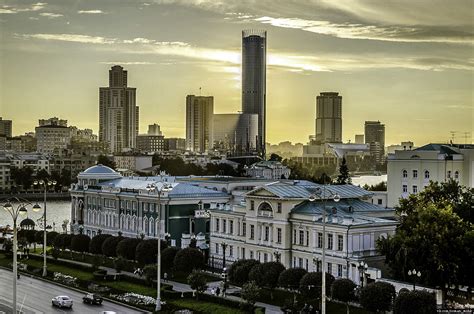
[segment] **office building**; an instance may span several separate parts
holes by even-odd
[[[130,150],[136,147],[136,138],[138,134],[139,124],[139,108],[136,104],[136,88],[128,87],[127,82],[127,73],[121,66],[115,65],[109,71],[109,87],[103,87],[99,88],[99,141],[106,143],[111,152],[120,152]]]
[[[151,124],[153,125],[148,125],[148,129],[147,134],[150,135],[162,135],[162,131],[160,129],[160,125],[156,124]]]
[[[333,143],[342,143],[342,97],[336,92],[323,92],[316,98],[316,127],[315,138],[316,144]]]
[[[258,114],[258,126],[257,149],[260,156],[265,156],[266,130],[266,55],[267,35],[265,30],[244,30],[242,33],[242,112],[245,114]]]
[[[12,137],[12,120],[5,120],[0,117],[0,135],[3,135],[7,137]]]
[[[213,129],[214,148],[227,153],[232,156],[243,155],[256,152],[257,147],[258,125],[258,114],[214,114]]]
[[[370,150],[375,159],[376,163],[383,163],[385,160],[385,125],[380,123],[380,121],[365,121],[365,143],[370,145]]]
[[[117,155],[113,157],[117,169],[125,169],[133,171],[141,171],[147,168],[152,167],[152,162],[153,156],[143,155]]]
[[[67,120],[56,118],[58,117],[51,117],[53,118],[45,119],[40,119],[39,122],[39,126],[46,126],[51,125],[67,127]]]
[[[161,152],[165,150],[165,144],[164,137],[160,129],[160,125],[156,124],[148,125],[148,130],[147,134],[141,134],[137,136],[137,147],[138,151],[143,152],[150,153]]]
[[[186,140],[182,138],[165,138],[164,141],[164,150],[167,151],[185,151],[186,149]]]
[[[186,149],[193,152],[202,153],[207,152],[212,148],[213,142],[213,108],[214,110],[213,96],[202,96],[188,95],[186,99]]]
[[[356,134],[355,137],[355,144],[364,144],[364,134]]]
[[[50,153],[48,154],[56,153],[63,149],[66,149],[71,142],[71,129],[67,125],[67,120],[60,120],[57,118],[52,118],[50,119],[45,119],[39,120],[39,126],[35,128],[37,148],[37,152],[42,153]],[[63,121],[60,124],[59,121]]]

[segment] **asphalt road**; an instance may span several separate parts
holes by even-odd
[[[78,313],[100,313],[103,311],[113,311],[117,313],[143,313],[105,300],[100,306],[96,305],[87,305],[82,302],[83,293],[72,290],[46,282],[21,275],[21,277],[17,282],[17,297],[18,309],[21,309],[23,313],[27,314],[34,313],[67,313],[71,312]],[[11,307],[12,305],[12,272],[0,268],[0,313],[12,313]],[[60,309],[51,305],[51,299],[59,295],[67,295],[73,299],[73,306],[71,310],[67,309]]]

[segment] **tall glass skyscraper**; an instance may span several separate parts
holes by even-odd
[[[245,114],[258,114],[258,133],[256,141],[258,154],[265,157],[265,142],[266,138],[265,134],[266,126],[266,43],[267,35],[265,30],[244,30],[242,33],[242,112]]]

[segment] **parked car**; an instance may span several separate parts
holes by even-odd
[[[57,306],[61,308],[63,307],[72,308],[73,304],[73,300],[68,296],[57,296],[52,299],[52,306]]]
[[[103,300],[104,299],[100,296],[96,294],[88,293],[83,298],[83,302],[89,304],[94,304],[101,305]]]

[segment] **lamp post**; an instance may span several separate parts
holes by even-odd
[[[274,252],[273,253],[273,254],[275,258],[276,262],[280,262],[281,256],[281,252],[277,251],[276,251]]]
[[[313,257],[313,264],[315,265],[315,269],[317,273],[319,270],[319,266],[321,262],[321,259],[317,257]]]
[[[421,273],[420,271],[416,271],[416,269],[413,269],[408,271],[408,275],[411,277],[413,277],[413,291],[417,290],[416,289],[415,284],[417,277],[419,278],[421,277]]]
[[[159,230],[161,222],[161,196],[162,192],[169,192],[173,189],[172,185],[161,183],[161,187],[159,189],[154,183],[146,185],[146,189],[149,193],[152,192],[157,192],[158,196],[158,206],[157,215],[158,223],[156,232],[157,236],[157,294],[155,311],[161,311],[161,300],[160,296],[161,282],[161,263],[160,258],[161,254],[160,235],[160,230]]]
[[[226,251],[228,244],[224,242],[221,243],[221,244],[223,251],[223,268],[226,269]]]
[[[17,313],[17,278],[18,274],[17,263],[17,219],[19,215],[26,216],[27,212],[26,206],[32,204],[27,201],[21,200],[17,198],[15,198],[12,200],[19,204],[17,204],[16,209],[9,200],[5,200],[7,201],[2,205],[5,210],[9,213],[13,220],[13,234],[14,232],[13,239],[13,301],[12,305],[13,313]]]
[[[365,275],[368,268],[368,264],[362,261],[360,261],[357,265],[357,267],[359,271],[361,284],[361,288],[363,288],[366,276]]]
[[[321,261],[322,259],[322,265],[321,269],[322,273],[321,306],[321,313],[326,314],[326,283],[325,272],[326,274],[325,267],[326,267],[325,262],[325,250],[326,244],[325,237],[326,215],[326,205],[328,197],[326,196],[327,188],[327,184],[324,184],[322,190],[318,187],[315,192],[315,194],[311,194],[308,200],[313,203],[317,199],[323,200],[322,221],[322,256]],[[330,197],[336,202],[339,202],[341,198],[340,198],[339,194],[328,191],[330,193]]]
[[[224,299],[226,297],[227,281],[227,268],[225,267],[224,266],[222,274],[223,282],[223,295]]]
[[[47,209],[46,205],[47,189],[52,186],[54,187],[57,183],[56,181],[42,180],[36,180],[32,183],[36,186],[43,186],[44,188],[44,199],[43,205],[44,209],[43,220],[43,230],[44,228],[43,235],[43,272],[42,276],[45,277],[47,276],[47,259],[46,255],[47,239],[47,225],[46,216],[47,212],[46,209]],[[37,211],[41,208],[39,204],[35,204],[32,209]]]

